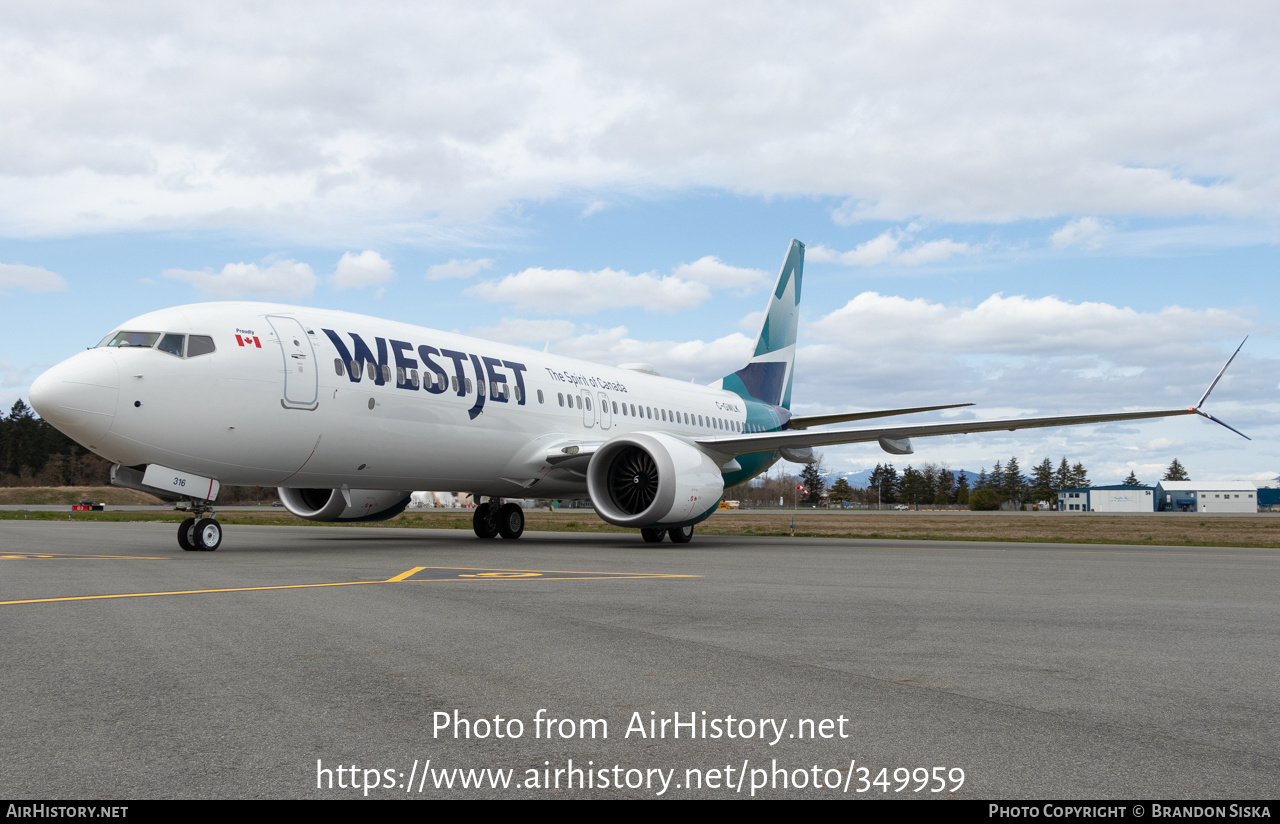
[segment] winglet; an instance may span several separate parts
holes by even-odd
[[[1202,410],[1201,408],[1224,374],[1241,350],[1248,337],[1247,335],[1242,342],[1217,374],[1212,382],[1192,411],[1224,427],[1250,441],[1251,438],[1212,415]]]

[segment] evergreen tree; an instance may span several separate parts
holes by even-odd
[[[867,492],[882,504],[893,504],[897,501],[898,481],[897,472],[891,463],[883,465],[877,464],[868,481]]]
[[[1184,468],[1176,458],[1175,458],[1166,471],[1162,479],[1168,481],[1191,481]]]
[[[933,503],[937,505],[949,505],[955,502],[955,475],[949,470],[944,468],[939,471],[938,475],[936,491]]]
[[[1033,502],[1051,502],[1056,499],[1057,491],[1054,487],[1054,470],[1050,459],[1047,457],[1033,469],[1030,481],[1029,496]]]
[[[923,483],[922,496],[920,501],[927,504],[933,502],[937,495],[938,477],[938,467],[934,464],[930,463],[926,463],[921,471]]]
[[[853,489],[845,478],[841,477],[832,484],[829,494],[829,500],[835,503],[847,503],[853,501]]]
[[[959,505],[968,505],[970,501],[970,490],[968,477],[967,473],[962,472],[957,483],[956,490],[955,503]]]
[[[1141,486],[1141,482],[1136,477],[1135,472],[1131,470],[1129,476],[1123,481],[1123,485],[1128,486]]]
[[[817,460],[812,463],[806,464],[800,475],[800,482],[804,487],[806,491],[801,502],[814,506],[820,505],[825,491],[825,482],[822,476],[822,463],[821,456],[817,456]]]
[[[908,466],[903,472],[898,495],[903,502],[914,505],[933,500],[928,487],[925,482],[924,476],[920,471]]]
[[[1055,490],[1059,491],[1072,487],[1072,474],[1066,458],[1064,455],[1054,475],[1053,485]]]
[[[1027,485],[1026,480],[1021,473],[1016,456],[1010,458],[1004,469],[1004,477],[1003,494],[1005,499],[1013,502],[1020,507],[1024,498]]]
[[[1005,471],[1000,461],[996,461],[991,472],[987,477],[987,483],[986,488],[993,490],[1003,499],[1005,492]]]
[[[1081,462],[1077,462],[1072,468],[1070,473],[1069,484],[1070,488],[1083,488],[1090,487],[1091,483],[1088,478],[1086,469]]]

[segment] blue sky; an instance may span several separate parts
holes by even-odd
[[[647,360],[672,377],[709,383],[746,359],[768,288],[792,236],[808,244],[795,406],[806,413],[973,400],[981,417],[1191,405],[1246,333],[1250,340],[1207,408],[1255,438],[1251,443],[1200,419],[919,441],[912,460],[975,469],[1009,457],[1083,460],[1096,482],[1118,481],[1131,470],[1150,482],[1176,456],[1196,478],[1265,478],[1280,475],[1280,326],[1278,320],[1280,40],[1268,5],[1110,4],[900,4],[833,7],[738,3],[720,6],[492,4],[431,8],[376,3],[360,9],[282,3],[203,10],[137,3],[124,12],[110,5],[71,4],[5,11],[0,34],[0,162],[0,298],[8,341],[0,349],[0,402],[7,408],[42,370],[143,312],[163,306],[234,297],[333,307],[494,337],[607,363]],[[832,470],[860,470],[887,458],[873,446],[825,449]]]

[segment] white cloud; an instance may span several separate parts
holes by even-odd
[[[716,288],[732,288],[744,293],[769,279],[769,275],[764,270],[735,267],[724,263],[714,256],[707,255],[693,262],[679,265],[673,272],[673,276],[683,280],[700,282]]]
[[[676,27],[667,6],[557,6],[351,7],[288,3],[238,6],[235,26],[225,25],[222,8],[140,1],[126,15],[109,6],[85,6],[72,15],[38,7],[7,15],[0,39],[0,105],[8,115],[0,140],[0,232],[29,236],[124,229],[258,227],[328,239],[374,227],[406,237],[495,214],[520,202],[607,192],[727,191],[764,196],[842,198],[838,221],[929,219],[974,222],[1072,215],[1228,215],[1272,219],[1280,212],[1279,87],[1274,81],[1272,10],[1265,4],[1163,6],[1114,4],[1082,14],[1075,3],[956,5],[926,2],[879,5],[704,7],[684,10]]]
[[[892,265],[911,266],[938,262],[954,256],[972,253],[978,248],[970,244],[947,239],[920,242],[909,245],[912,237],[919,229],[918,225],[912,224],[900,230],[888,230],[848,251],[842,253],[819,244],[806,250],[807,259],[816,262],[833,262],[848,266],[862,266]]]
[[[1070,221],[1051,235],[1050,242],[1056,248],[1062,249],[1074,246],[1079,246],[1086,249],[1095,249],[1101,246],[1104,239],[1111,231],[1111,225],[1092,216],[1087,216]]]
[[[1142,312],[1101,302],[1072,303],[1053,297],[1033,298],[995,294],[976,306],[947,305],[920,298],[910,299],[866,291],[834,311],[805,326],[805,334],[823,341],[862,345],[869,341],[889,351],[899,348],[951,353],[1050,357],[1102,351],[1151,353],[1173,345],[1190,346],[1225,333],[1243,334],[1248,324],[1240,316],[1221,309],[1193,310],[1171,305],[1157,312]]]
[[[580,217],[585,218],[589,217],[606,209],[611,205],[607,201],[595,200],[582,210]]]
[[[479,337],[514,344],[542,344],[549,341],[557,341],[568,337],[576,331],[576,324],[566,320],[552,320],[514,319],[502,318],[497,326],[472,329],[470,334]]]
[[[572,314],[588,314],[611,308],[639,307],[650,311],[668,313],[694,308],[710,297],[710,289],[703,283],[682,280],[673,276],[659,276],[653,273],[632,274],[616,270],[580,271],[564,269],[549,270],[538,267],[527,269],[496,281],[486,281],[467,288],[464,293],[490,300],[513,303],[539,311]]]
[[[338,290],[384,284],[390,281],[393,276],[392,264],[376,252],[367,250],[357,254],[346,252],[340,259],[333,274],[330,278],[334,288]]]
[[[651,363],[663,376],[681,380],[695,380],[701,383],[711,382],[742,367],[750,356],[755,341],[737,332],[711,341],[649,341],[632,338],[626,326],[594,330],[553,343],[550,349],[555,353],[611,365],[633,362]]]
[[[209,269],[199,271],[174,269],[164,271],[164,276],[190,283],[206,297],[219,298],[256,297],[277,297],[298,298],[311,295],[318,279],[309,265],[286,259],[265,260],[262,265],[255,263],[238,263],[226,264],[220,272],[216,273]]]
[[[760,331],[766,315],[764,311],[757,311],[749,313],[739,320],[737,324],[738,328],[746,330],[756,334]]]
[[[458,279],[470,277],[482,271],[492,268],[494,260],[486,258],[480,259],[453,259],[443,264],[437,264],[428,268],[425,277],[428,281],[447,279]]]
[[[66,291],[67,286],[63,278],[59,275],[44,268],[20,264],[0,264],[0,290],[20,288],[30,292]]]

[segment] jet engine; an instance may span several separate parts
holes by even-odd
[[[622,527],[669,527],[696,522],[717,506],[724,488],[720,465],[708,455],[689,443],[664,433],[633,433],[613,438],[597,449],[591,458],[587,471],[588,492],[598,515],[607,522]]]
[[[327,522],[339,521],[348,522],[388,520],[405,510],[411,499],[412,491],[349,489],[277,488],[279,497],[285,508],[294,515],[309,520]]]

